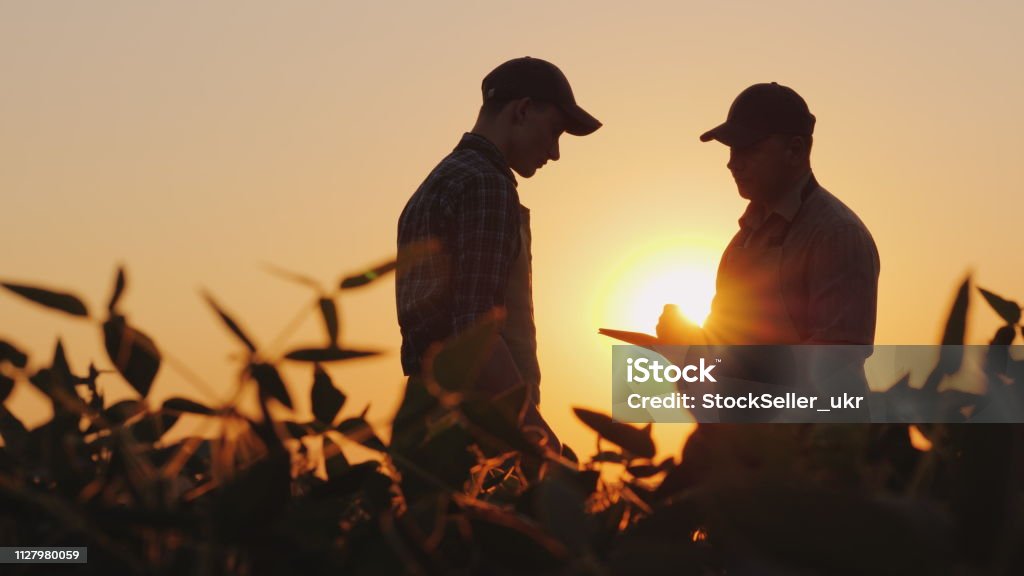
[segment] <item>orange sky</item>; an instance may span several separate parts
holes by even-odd
[[[727,149],[696,137],[722,120],[733,97],[751,82],[778,81],[801,92],[818,118],[812,162],[820,182],[858,212],[874,234],[882,259],[878,329],[879,343],[934,343],[958,279],[972,269],[979,284],[1012,298],[1024,298],[1024,275],[1017,252],[1023,203],[1015,167],[1024,123],[1019,27],[1024,7],[1014,2],[865,2],[848,5],[814,2],[591,3],[587,2],[452,3],[219,3],[179,2],[4,3],[0,8],[0,189],[3,193],[0,278],[74,289],[99,310],[108,296],[116,263],[124,262],[131,278],[123,306],[133,321],[222,392],[231,385],[235,345],[197,295],[200,287],[209,289],[267,343],[312,295],[265,273],[260,264],[269,261],[328,281],[393,254],[396,216],[424,176],[473,123],[481,77],[500,61],[525,54],[551,59],[568,74],[580,102],[606,124],[590,138],[563,137],[561,159],[520,184],[521,198],[533,210],[536,305],[546,413],[567,440],[586,453],[594,441],[569,413],[574,404],[608,411],[610,343],[594,334],[602,326],[651,330],[664,297],[698,313],[707,304],[715,265],[743,207],[725,167]],[[372,402],[371,421],[387,422],[402,390],[391,280],[341,300],[347,343],[389,351],[385,357],[332,371],[350,397],[350,412]],[[64,336],[77,369],[103,356],[95,328],[0,295],[0,336],[47,357],[57,336]],[[152,396],[204,395],[165,367]],[[970,340],[985,341],[997,319],[977,298]],[[23,385],[9,402],[39,422],[38,397]],[[295,395],[305,400],[310,380],[307,369],[290,370]],[[663,445],[678,445],[684,428],[666,426],[656,432]],[[312,315],[293,342],[300,344],[320,336]],[[114,397],[129,393],[115,377],[108,379]]]

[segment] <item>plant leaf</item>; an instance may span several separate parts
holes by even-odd
[[[311,392],[311,401],[313,413],[316,419],[324,424],[331,425],[345,403],[346,397],[343,392],[336,388],[328,375],[318,364],[315,369],[313,386]]]
[[[202,415],[212,415],[216,413],[213,409],[202,404],[189,399],[178,397],[172,397],[165,401],[162,406],[163,410]]]
[[[120,401],[107,408],[103,412],[104,418],[112,424],[117,425],[123,424],[139,414],[145,412],[145,406],[141,401],[134,399],[130,399]]]
[[[970,279],[969,275],[963,282],[959,289],[945,326],[939,360],[935,370],[940,374],[950,375],[960,370],[963,358],[963,345],[965,337],[966,325],[969,302]],[[937,380],[933,385],[925,386],[930,389],[938,386]]]
[[[505,316],[502,310],[497,309],[480,317],[476,324],[448,340],[440,347],[429,350],[424,361],[424,370],[430,370],[436,382],[446,389],[453,391],[467,391],[474,387],[486,363],[491,357],[493,348],[498,338],[499,327]]]
[[[13,345],[0,339],[0,362],[7,361],[19,368],[25,368],[28,359],[27,355],[22,352]]]
[[[1021,306],[1015,302],[1007,300],[989,291],[979,287],[979,290],[989,304],[1007,324],[1012,325],[1019,323],[1021,318]]]
[[[211,295],[204,293],[203,295],[208,304],[212,307],[232,333],[247,347],[250,352],[254,353],[257,348],[251,339],[245,333],[237,322],[218,305]]]
[[[288,353],[285,358],[289,360],[320,363],[346,360],[371,356],[378,355],[379,352],[372,351],[350,350],[332,347],[326,348],[306,348],[294,350]]]
[[[126,279],[124,269],[123,267],[118,267],[114,288],[108,305],[108,310],[111,314],[115,314],[115,310],[126,286]]]
[[[293,404],[284,382],[275,366],[265,363],[253,363],[249,365],[249,372],[252,377],[258,384],[259,392],[261,398],[273,398],[281,403],[290,409],[293,408]]]
[[[0,374],[0,404],[2,404],[7,398],[13,389],[15,382],[14,380],[1,373]]]
[[[383,443],[377,436],[364,418],[360,417],[346,419],[337,426],[336,430],[351,439],[369,448],[383,452],[387,450],[386,446]]]
[[[653,458],[656,452],[655,446],[649,430],[645,431],[626,424],[614,421],[609,416],[581,408],[574,408],[574,413],[585,424],[594,430],[603,438],[619,446],[637,456],[645,458]]]
[[[625,463],[625,458],[622,453],[611,451],[602,451],[594,456],[591,460],[592,462]]]
[[[1006,346],[1011,345],[1016,336],[1016,327],[1014,326],[1006,325],[999,328],[990,344],[996,346]]]
[[[131,430],[132,434],[137,441],[146,444],[152,444],[157,442],[179,419],[179,415],[167,413],[150,413],[131,426]]]
[[[155,344],[148,336],[128,325],[123,316],[115,315],[106,321],[103,325],[104,342],[108,357],[118,371],[143,398],[147,395],[158,372],[162,361],[161,355]]]
[[[536,487],[534,501],[536,516],[547,533],[555,537],[574,553],[581,554],[588,548],[588,519],[585,509],[586,496],[571,473],[559,471],[546,476]]]
[[[524,452],[541,455],[543,451],[525,436],[514,420],[509,419],[507,413],[503,413],[490,399],[477,399],[475,400],[464,400],[459,407],[461,411],[470,422],[485,432],[506,444],[509,448]]]
[[[367,285],[386,274],[396,269],[397,265],[397,260],[392,260],[378,265],[364,272],[344,278],[340,284],[340,289],[351,289]]]
[[[348,471],[351,467],[340,446],[326,435],[322,435],[323,453],[326,472],[329,480],[334,480],[339,478]]]
[[[661,471],[660,467],[652,465],[637,465],[627,467],[627,471],[635,477],[638,478],[647,478],[653,476]]]
[[[328,335],[329,347],[338,348],[339,328],[339,322],[337,308],[333,299],[324,297],[319,300],[319,305]]]
[[[313,434],[315,431],[307,424],[291,421],[284,421],[283,424],[284,424],[289,435],[293,438],[300,439]]]
[[[59,292],[41,288],[10,283],[0,283],[4,287],[17,294],[38,304],[76,316],[88,317],[88,312],[84,303],[77,297],[69,293]]]
[[[6,448],[16,453],[21,453],[29,437],[29,433],[21,421],[10,412],[8,411],[6,407],[0,404],[0,437],[3,438]]]
[[[318,292],[323,292],[320,283],[308,276],[285,269],[269,263],[265,263],[264,268],[270,273],[283,279],[297,283],[305,286],[310,287]]]

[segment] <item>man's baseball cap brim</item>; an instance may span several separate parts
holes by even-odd
[[[706,142],[716,140],[729,147],[743,147],[751,145],[768,136],[770,134],[764,134],[727,121],[701,135],[699,140]]]
[[[593,116],[574,103],[563,105],[558,105],[565,116],[566,122],[565,127],[565,131],[570,134],[576,136],[584,136],[592,133],[602,126],[602,123]]]
[[[548,61],[527,56],[510,60],[498,66],[484,78],[481,86],[484,103],[491,99],[508,100],[528,97],[555,105],[563,114],[565,121],[565,132],[578,136],[588,135],[602,126],[601,122],[584,110],[577,104],[568,80],[559,68]]]

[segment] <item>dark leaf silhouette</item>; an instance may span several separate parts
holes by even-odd
[[[267,263],[264,266],[270,273],[284,279],[309,287],[319,292],[321,291],[320,283],[308,276],[287,270],[283,268]]]
[[[237,322],[219,306],[217,302],[213,299],[211,295],[204,293],[204,297],[208,304],[212,307],[232,333],[243,343],[250,352],[254,353],[257,348],[251,339],[245,333]]]
[[[340,285],[340,289],[349,289],[364,286],[370,283],[397,268],[397,261],[388,261],[372,268],[362,273],[346,277],[342,281]]]
[[[627,466],[627,471],[635,477],[638,478],[647,478],[653,476],[661,471],[660,466],[648,465]]]
[[[27,355],[11,344],[0,339],[0,362],[7,361],[19,368],[24,368],[27,364],[28,359]]]
[[[66,358],[62,341],[58,340],[55,347],[53,359],[50,368],[40,370],[30,378],[30,382],[50,397],[54,412],[54,420],[61,420],[58,428],[69,427],[76,424],[79,416],[85,408],[84,403],[74,388],[75,378],[72,374]]]
[[[430,257],[441,252],[441,243],[437,238],[432,238],[427,240],[410,243],[401,247],[397,255],[396,274],[401,275],[408,271],[413,266],[425,261]]]
[[[246,469],[218,490],[213,510],[218,534],[228,542],[241,542],[262,534],[265,530],[270,530],[287,504],[290,486],[290,474],[287,453],[262,459]]]
[[[535,504],[537,516],[547,533],[555,537],[575,553],[583,553],[587,547],[588,531],[588,519],[584,509],[586,496],[575,481],[566,473],[559,472],[547,476],[536,488]]]
[[[1005,374],[1010,363],[1009,348],[1016,336],[1016,326],[1008,325],[1004,325],[997,330],[993,338],[990,342],[991,346],[986,351],[984,366],[987,373],[994,374]]]
[[[316,419],[328,425],[332,424],[335,418],[345,403],[346,397],[343,392],[336,388],[328,375],[318,364],[315,368],[314,381],[311,393],[312,410]]]
[[[150,444],[157,442],[177,421],[179,416],[175,414],[164,413],[160,414],[156,414],[150,413],[131,426],[131,430],[132,434],[137,441]]]
[[[123,424],[127,422],[137,415],[145,412],[145,405],[138,400],[129,399],[131,400],[123,400],[116,403],[104,410],[103,414],[105,419],[112,424],[117,425]]]
[[[310,425],[293,421],[284,421],[283,423],[289,435],[293,438],[300,439],[315,433],[315,430]]]
[[[498,336],[499,327],[505,316],[502,310],[496,309],[490,313],[482,316],[475,325],[445,342],[442,347],[428,351],[424,364],[427,370],[431,370],[434,378],[442,387],[454,391],[466,391],[472,389],[491,355]]]
[[[0,374],[0,403],[3,403],[7,398],[13,389],[15,382],[14,380],[1,373]]]
[[[1007,300],[989,291],[979,287],[979,290],[990,305],[1005,322],[1011,325],[1019,323],[1021,318],[1021,310],[1020,305],[1013,301]]]
[[[326,434],[322,436],[323,450],[326,472],[329,480],[334,480],[340,477],[348,471],[351,467],[342,450],[341,446],[332,440]]]
[[[935,371],[936,376],[930,377],[924,388],[931,390],[937,389],[941,380],[937,375],[947,375],[955,373],[960,369],[963,358],[963,350],[962,346],[964,342],[969,301],[970,277],[964,280],[959,289],[945,327],[939,361]]]
[[[581,408],[573,408],[574,412],[581,421],[594,430],[603,438],[623,448],[636,456],[647,458],[651,458],[655,455],[656,449],[650,434],[650,430],[641,430],[627,424],[616,422],[606,415]]]
[[[374,351],[352,350],[344,349],[333,347],[326,348],[305,348],[294,350],[286,354],[285,358],[289,360],[297,361],[321,363],[347,360],[372,356],[380,354]]]
[[[624,455],[618,452],[608,451],[603,451],[592,457],[592,462],[622,463],[626,461]]]
[[[293,408],[293,404],[284,382],[275,366],[265,363],[254,363],[249,365],[249,372],[252,377],[258,384],[259,394],[261,398],[273,398],[288,408]]]
[[[540,454],[538,446],[528,440],[517,425],[490,400],[465,400],[460,406],[463,413],[469,421],[483,431],[506,444],[509,448],[529,453]]]
[[[319,305],[328,335],[328,338],[330,347],[337,347],[339,335],[339,322],[337,308],[333,299],[329,298],[320,298]]]
[[[999,328],[990,344],[997,346],[1006,346],[1012,344],[1012,343],[1016,336],[1016,327],[1007,325]]]
[[[195,401],[179,397],[174,397],[165,401],[162,406],[163,410],[175,411],[177,412],[204,415],[212,415],[216,413],[213,409]]]
[[[20,420],[7,410],[7,408],[0,403],[0,437],[2,437],[7,448],[16,452],[21,452],[25,446],[28,439],[28,431]]]
[[[336,430],[349,438],[369,448],[380,451],[386,451],[387,449],[383,442],[378,438],[364,418],[360,417],[346,419],[337,426]]]
[[[84,303],[77,297],[71,294],[41,288],[10,283],[0,283],[4,287],[17,294],[38,304],[76,316],[88,317],[88,312]]]
[[[115,314],[116,307],[122,295],[126,285],[125,273],[123,267],[119,267],[116,275],[114,288],[108,305],[108,310],[111,314]]]
[[[328,482],[315,488],[312,492],[313,498],[323,498],[329,496],[347,496],[362,488],[366,479],[380,467],[379,462],[372,461],[362,462],[343,469],[336,470],[333,477],[329,476]]]
[[[103,329],[105,348],[109,358],[119,372],[141,396],[145,397],[149,392],[161,365],[161,355],[154,342],[145,334],[130,326],[122,316],[115,316],[103,323]]]
[[[964,341],[969,300],[970,276],[961,285],[957,293],[954,303],[947,320],[941,344],[945,345],[962,345]]]

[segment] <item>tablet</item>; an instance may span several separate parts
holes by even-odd
[[[620,330],[600,328],[598,333],[634,345],[647,347],[657,345],[660,343],[656,336],[640,332],[636,332]]]

